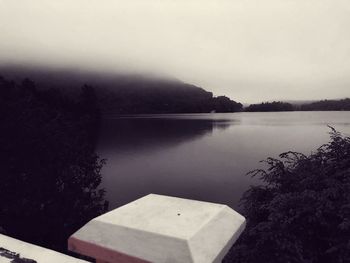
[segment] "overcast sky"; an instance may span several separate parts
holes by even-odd
[[[211,0],[72,0],[0,0],[0,62],[33,63],[94,68],[113,71],[130,70],[153,72],[169,75],[190,83],[201,86],[217,95],[226,95],[238,101],[251,103],[275,99],[311,99],[338,98],[350,96],[350,0]]]

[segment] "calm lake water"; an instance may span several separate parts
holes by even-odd
[[[308,154],[329,140],[329,129],[326,125],[330,125],[346,135],[350,136],[350,112],[288,112],[278,113],[238,113],[216,114],[173,114],[165,115],[117,116],[104,119],[97,151],[101,157],[108,160],[102,171],[103,177],[103,186],[107,191],[107,198],[112,209],[150,193],[154,193],[226,204],[236,209],[240,198],[250,185],[259,184],[258,180],[245,175],[250,170],[262,167],[260,161],[270,156],[277,157],[280,153],[291,150]]]

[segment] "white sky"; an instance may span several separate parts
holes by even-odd
[[[173,76],[184,81],[201,86],[217,95],[226,95],[236,100],[249,103],[275,99],[311,99],[338,98],[350,96],[350,1],[343,0],[164,0],[0,0],[0,63],[14,62],[19,63],[35,63],[62,66],[66,65],[115,71],[130,70],[153,72]]]

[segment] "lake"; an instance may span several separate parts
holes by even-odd
[[[291,150],[307,154],[329,141],[329,124],[345,135],[350,136],[350,112],[275,112],[271,113],[234,113],[212,114],[178,114],[156,115],[110,116],[103,119],[97,151],[100,157],[108,160],[102,170],[103,180],[102,186],[107,190],[106,198],[110,203],[110,210],[150,193],[154,193],[226,204],[238,210],[238,203],[243,193],[252,185],[259,184],[258,179],[246,175],[248,171],[264,166],[259,161],[270,157],[277,157],[280,153]]]

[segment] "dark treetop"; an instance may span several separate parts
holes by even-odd
[[[71,234],[91,219],[106,211],[107,205],[103,200],[104,190],[98,188],[101,181],[100,170],[103,164],[94,151],[99,119],[99,113],[96,102],[96,97],[92,88],[85,85],[78,96],[69,98],[59,91],[54,89],[38,90],[33,82],[28,79],[19,84],[0,78],[0,147],[1,151],[0,162],[0,231],[4,233],[19,239],[61,251],[65,251],[67,239]]]

